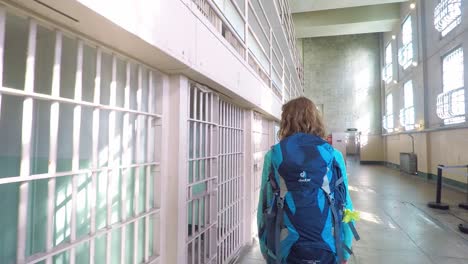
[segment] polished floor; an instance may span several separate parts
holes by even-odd
[[[458,231],[458,224],[468,221],[468,211],[458,209],[456,205],[466,199],[466,194],[451,189],[443,188],[443,201],[451,205],[451,209],[447,211],[439,211],[427,208],[426,203],[435,199],[435,185],[427,182],[417,177],[402,174],[398,171],[381,166],[360,165],[349,160],[348,172],[350,183],[350,192],[356,209],[361,212],[361,221],[357,224],[362,240],[354,244],[355,255],[351,257],[349,263],[355,264],[359,263],[400,264],[406,263],[411,264],[468,264],[468,236]],[[245,251],[237,263],[250,264],[265,263],[259,251],[258,246],[255,245]]]

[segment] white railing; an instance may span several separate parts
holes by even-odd
[[[281,19],[283,27],[286,33],[292,54],[294,60],[296,64],[296,68],[299,78],[301,81],[303,87],[304,83],[303,66],[301,61],[297,47],[296,40],[296,35],[291,9],[289,4],[289,0],[277,0],[278,9],[279,15]]]
[[[260,0],[192,0],[196,5],[197,9],[206,17],[217,30],[226,39],[242,58],[246,61],[265,83],[280,99],[284,100],[284,90],[296,91],[288,93],[298,96],[302,94],[303,76],[303,70],[298,55],[295,42],[295,35],[289,7],[285,8],[281,12],[281,18],[293,59],[296,63],[296,69],[292,70],[287,70],[285,60],[285,56],[281,49],[264,8]],[[290,72],[297,72],[301,84],[296,84],[293,77]],[[289,81],[285,82],[286,76]],[[241,7],[238,3],[242,3]]]

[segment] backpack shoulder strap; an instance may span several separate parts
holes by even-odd
[[[285,193],[281,192],[281,188],[279,184],[276,179],[277,172],[272,162],[271,168],[271,172],[269,175],[269,180],[272,187],[275,203],[276,201],[276,207],[275,228],[274,232],[275,236],[274,241],[275,248],[276,264],[282,263],[281,248],[281,229],[283,224],[284,204],[284,199]]]

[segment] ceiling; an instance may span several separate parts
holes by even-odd
[[[395,24],[399,22],[400,16],[400,3],[408,0],[290,0],[296,32],[297,38],[302,38],[358,34],[381,32],[391,31]]]

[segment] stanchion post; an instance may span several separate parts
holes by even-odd
[[[442,182],[442,176],[444,165],[439,165],[437,171],[437,182],[436,197],[436,201],[434,202],[429,202],[428,205],[431,208],[443,210],[447,210],[449,209],[449,205],[441,202]]]
[[[440,204],[441,202],[441,198],[442,180],[442,168],[439,166],[437,170],[437,181],[436,198],[436,203]]]
[[[464,203],[460,203],[459,205],[459,209],[460,208],[467,210],[468,210],[468,164],[467,167],[467,172],[465,176],[466,178],[466,198]]]
[[[463,233],[468,234],[468,225],[466,224],[459,224],[459,230]]]

